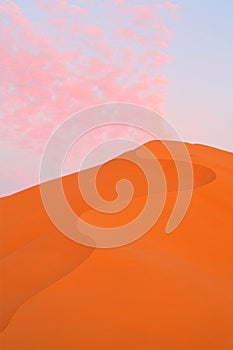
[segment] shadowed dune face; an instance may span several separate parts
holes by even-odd
[[[31,297],[56,282],[83,263],[93,252],[93,248],[86,247],[70,241],[69,239],[55,231],[50,231],[42,235],[25,246],[0,261],[1,271],[1,276],[0,299],[1,303],[0,324],[0,331],[4,330],[7,326],[14,314],[21,305]]]
[[[97,167],[83,171],[82,180],[86,189],[95,183],[99,194],[107,201],[113,201],[117,199],[118,195],[116,185],[121,179],[127,179],[132,184],[133,190],[133,199],[144,196],[143,204],[148,193],[148,185],[146,177],[142,170],[135,163],[130,161],[131,155],[133,159],[137,158],[142,158],[142,154],[140,148],[126,153],[130,160],[119,158],[111,160],[104,164],[99,168]],[[166,182],[166,187],[162,191],[160,186],[156,186],[151,193],[154,194],[164,192],[177,192],[179,183],[177,168],[178,167],[184,172],[191,165],[183,161],[172,159],[170,154],[163,144],[157,141],[157,142],[145,144],[146,146],[156,157],[163,171]],[[69,204],[76,214],[81,215],[90,210],[104,222],[104,214],[102,214],[88,205],[83,198],[79,185],[79,178],[75,173],[62,179],[64,192]],[[193,189],[206,185],[212,182],[216,179],[216,172],[210,167],[192,160],[193,176]],[[183,191],[192,190],[189,179],[184,179],[180,185],[179,190]],[[142,209],[138,204],[134,205],[134,200],[132,200],[127,209],[133,208],[137,213]],[[144,158],[142,162],[149,167],[155,160]],[[119,212],[115,214],[107,214],[119,220]],[[155,184],[160,174],[154,173],[154,180]],[[130,195],[125,190],[125,195],[122,196],[122,201]],[[131,215],[127,219],[132,220]],[[95,181],[96,174],[96,183]]]
[[[79,186],[79,178],[75,175],[73,175],[63,178],[63,189],[71,207],[79,216],[89,223],[99,227],[112,228],[127,224],[139,216],[145,206],[148,195],[148,183],[145,174],[139,166],[132,161],[138,158],[142,158],[142,153],[139,148],[126,153],[128,159],[117,158],[104,164],[96,172],[96,168],[90,169],[83,172],[82,179],[87,193],[89,190],[89,198],[94,203],[93,196],[93,184],[96,184],[97,190],[102,198],[106,201],[117,201],[120,209],[115,212],[111,212],[107,210],[107,214],[99,210],[106,209],[107,206],[96,205],[96,209],[88,205],[83,198]],[[193,174],[193,188],[189,178],[183,178],[179,184],[178,167],[184,174],[191,164],[178,160],[173,160],[170,154],[162,143],[155,142],[156,147],[150,147],[150,143],[145,146],[156,156],[163,172],[166,183],[164,188],[160,186],[160,173],[156,167],[153,171],[153,176],[155,185],[150,192],[150,196],[157,196],[164,195],[166,200],[166,194],[172,192],[176,195],[179,187],[179,191],[191,191],[208,184],[212,182],[216,179],[216,174],[214,170],[208,166],[192,162]],[[123,179],[127,179],[131,184],[133,188],[133,195],[132,200],[128,201],[130,195],[128,191],[124,189],[122,196],[119,197],[116,184]],[[148,169],[155,159],[143,158],[143,162]]]
[[[157,159],[161,165],[166,178],[167,190],[168,192],[172,192],[177,191],[178,187],[178,178],[176,166],[177,165],[185,170],[188,165],[187,163],[180,161],[176,161],[165,159]],[[125,176],[130,179],[136,179],[137,175],[133,166],[131,166],[127,169],[124,165],[123,167],[120,161],[118,166],[114,167],[113,160],[104,166],[109,166],[109,173],[111,168],[114,176],[106,177],[101,177],[101,173],[99,176],[98,186],[102,189],[104,186],[106,194],[106,197],[109,193],[109,188],[112,184],[113,186],[115,168],[120,168],[117,173],[118,177]],[[194,189],[201,186],[208,184],[216,179],[216,175],[214,171],[210,168],[199,164],[192,164],[193,168],[194,182],[193,187]],[[137,195],[146,195],[146,190],[144,186],[138,186]],[[183,182],[182,185],[181,190],[185,190],[190,189],[187,183]],[[144,159],[144,163],[148,162],[150,165],[151,160]],[[160,192],[160,188],[157,188],[157,191]],[[102,171],[104,171],[104,167],[103,165]],[[119,172],[122,171],[122,174]],[[156,175],[155,180],[156,182]]]
[[[200,145],[187,145],[193,165],[194,185],[192,201],[184,219],[171,235],[165,235],[165,227],[176,199],[178,184],[178,178],[175,162],[183,169],[188,165],[178,159],[174,161],[160,142],[153,141],[146,145],[158,158],[166,178],[167,196],[164,210],[156,223],[145,235],[131,244],[113,249],[99,249],[83,246],[67,238],[54,226],[43,207],[38,186],[0,200],[1,216],[1,259],[0,264],[2,281],[0,290],[1,308],[0,322],[1,328],[0,344],[3,349],[31,349],[35,350],[58,349],[149,349],[171,349],[210,350],[230,349],[232,344],[231,327],[233,320],[230,308],[232,304],[232,233],[233,229],[232,216],[232,187],[233,159],[232,154]],[[113,227],[132,220],[145,205],[147,186],[146,178],[138,167],[122,159],[114,159],[99,168],[96,185],[102,197],[109,202],[117,198],[116,182],[125,177],[133,184],[134,194],[131,202],[121,213],[103,214],[91,209],[83,199],[79,190],[77,173],[62,178],[65,194],[72,209],[86,220],[104,227]],[[83,171],[87,187],[93,174],[93,168]],[[183,181],[181,191],[189,190],[189,182]],[[141,151],[131,151],[141,158]],[[155,193],[160,193],[160,188],[156,188]],[[142,162],[152,161],[146,158]]]
[[[216,179],[216,174],[211,168],[198,164],[193,164],[194,181],[193,188],[195,189],[197,188],[208,184]],[[178,181],[177,176],[175,173],[175,166],[173,161],[167,160],[162,160],[160,161],[162,166],[167,180],[168,192],[175,191],[177,191],[177,183]],[[186,168],[187,164],[184,162],[177,161],[176,164],[178,163],[180,167]],[[182,183],[181,191],[182,190],[186,190],[188,189],[188,185],[186,183]]]

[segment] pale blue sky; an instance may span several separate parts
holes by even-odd
[[[233,20],[233,1],[207,0],[177,0],[176,2],[180,7],[175,17],[166,15],[165,22],[174,35],[174,40],[170,42],[166,52],[175,59],[169,64],[162,67],[162,72],[170,82],[165,100],[165,117],[178,131],[182,139],[188,142],[205,144],[226,150],[233,151],[233,102],[233,71],[232,67],[233,57]],[[37,183],[40,155],[35,155],[29,150],[15,149],[10,146],[4,145],[5,151],[3,158],[8,164],[10,169],[14,169],[14,163],[20,163],[26,171],[20,176],[15,176],[14,171],[6,176],[1,183],[0,196]],[[29,15],[31,20],[39,21],[38,12],[34,10],[33,1],[15,0],[23,8],[25,15]],[[144,0],[143,4],[155,3],[154,1]],[[132,1],[133,5],[138,1]]]
[[[168,49],[175,58],[174,62],[166,67],[166,73],[169,77],[171,84],[167,98],[166,112],[168,120],[172,122],[178,129],[185,140],[192,142],[204,143],[219,148],[229,150],[233,150],[233,72],[232,61],[233,63],[233,23],[232,19],[233,15],[233,1],[229,0],[221,1],[216,0],[212,1],[208,0],[203,1],[197,0],[184,1],[180,0],[176,2],[181,5],[179,20],[170,22],[170,26],[175,35],[175,40],[170,44]]]
[[[170,42],[167,51],[174,58],[173,62],[164,68],[164,73],[171,82],[165,102],[165,116],[177,129],[186,141],[201,143],[232,151],[233,147],[232,135],[233,130],[233,110],[232,106],[233,86],[233,69],[232,65],[233,59],[233,0],[178,0],[174,1],[180,8],[175,19],[170,16],[166,16],[165,22],[170,30],[174,33],[174,40]],[[38,21],[38,12],[34,10],[33,1],[15,0],[31,18]],[[142,5],[154,4],[154,0],[144,0]],[[142,3],[132,0],[131,4],[140,4]],[[96,7],[96,11],[102,10]],[[74,0],[73,3],[79,3]]]

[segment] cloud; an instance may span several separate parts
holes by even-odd
[[[168,1],[166,1],[164,5],[165,7],[166,8],[173,11],[178,9],[179,7],[179,5]]]
[[[129,1],[102,2],[102,6],[97,10],[92,1],[78,1],[79,5],[74,4],[70,1],[54,0],[37,0],[33,5],[29,3],[31,10],[27,12],[13,1],[8,1],[0,5],[0,13],[2,20],[0,24],[1,37],[0,42],[1,47],[0,62],[2,68],[0,85],[1,101],[1,126],[0,137],[5,143],[26,149],[40,151],[57,125],[69,116],[82,109],[95,104],[111,101],[131,102],[162,110],[168,80],[159,74],[161,65],[169,63],[170,59],[165,50],[172,35],[161,18],[163,13],[176,6],[168,1],[162,6],[129,5]],[[34,10],[37,16],[31,16]]]
[[[154,7],[145,6],[139,5],[133,5],[135,6],[130,6],[128,9],[129,13],[133,14],[133,20],[136,25],[142,26],[146,26],[148,23],[148,21],[154,21],[156,18],[156,12]]]

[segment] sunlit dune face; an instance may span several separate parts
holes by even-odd
[[[23,349],[78,349],[82,350],[99,349],[145,349],[149,350],[160,349],[168,350],[182,348],[192,350],[200,349],[217,350],[230,348],[232,315],[229,305],[232,305],[232,268],[230,262],[232,258],[232,166],[232,154],[199,145],[186,145],[191,155],[194,177],[194,185],[190,207],[179,226],[169,235],[165,235],[166,224],[177,196],[177,172],[174,162],[160,143],[152,142],[146,145],[156,154],[165,175],[168,193],[163,213],[154,226],[139,239],[130,244],[113,249],[101,249],[86,247],[67,238],[54,226],[44,210],[37,186],[12,196],[1,199],[1,211],[4,215],[4,229],[1,235],[1,269],[4,281],[1,300],[5,300],[0,319],[1,332],[0,341],[8,350]],[[87,206],[79,191],[77,173],[62,178],[66,196],[73,210],[87,220],[103,227],[111,227],[128,221],[136,215],[145,204],[147,189],[145,175],[132,162],[116,158],[99,168],[96,187],[105,200],[112,201],[117,198],[116,183],[123,177],[130,180],[135,190],[130,204],[121,213],[101,214]],[[90,169],[83,172],[87,187],[94,170]],[[141,154],[138,149],[133,151],[139,158]],[[179,166],[185,168],[188,164],[180,162]],[[159,189],[153,195],[160,196]],[[142,162],[151,162],[147,157]],[[187,190],[185,181],[182,190]]]

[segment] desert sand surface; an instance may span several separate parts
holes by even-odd
[[[1,280],[0,349],[5,350],[46,350],[57,349],[77,350],[108,349],[137,350],[195,350],[199,349],[228,350],[233,348],[232,326],[233,322],[233,266],[232,262],[233,232],[232,210],[233,206],[233,157],[232,153],[197,144],[186,144],[193,164],[194,184],[192,199],[187,213],[178,227],[170,234],[165,234],[165,227],[176,199],[178,179],[175,165],[169,154],[158,140],[145,144],[159,159],[167,181],[167,195],[164,209],[159,219],[147,233],[132,243],[118,248],[100,249],[81,245],[64,236],[51,222],[42,204],[39,185],[0,199],[1,219],[1,236],[0,249]],[[147,190],[143,175],[137,168],[121,159],[116,158],[102,166],[97,179],[97,186],[102,196],[107,200],[115,199],[115,183],[124,176],[131,181],[135,190],[133,199],[124,212],[108,215],[91,210],[82,198],[77,185],[77,173],[63,177],[64,191],[73,210],[87,220],[103,227],[112,227],[125,224],[137,215],[145,203]],[[92,168],[85,171],[87,182],[92,173]]]

